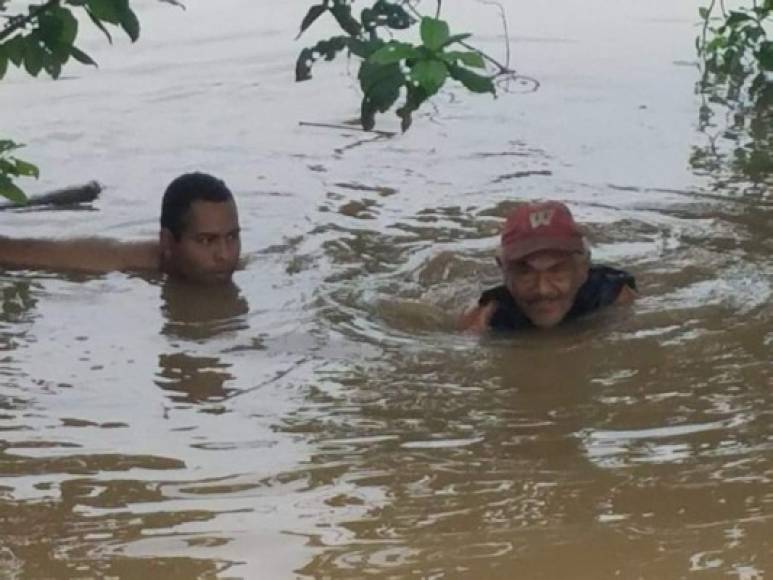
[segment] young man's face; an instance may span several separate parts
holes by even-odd
[[[556,250],[543,250],[529,255],[519,260],[501,263],[506,285],[517,305],[536,327],[547,328],[555,326],[561,322],[572,307],[577,292],[587,279],[589,266],[587,259],[582,255]]]
[[[238,265],[240,252],[240,233],[237,209],[234,201],[216,202],[198,200],[193,202],[185,216],[185,224],[179,239],[175,239],[169,230],[162,230],[161,241],[163,257],[166,269],[173,275],[192,282],[208,284],[224,283],[229,281]]]

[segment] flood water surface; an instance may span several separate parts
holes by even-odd
[[[355,63],[319,63],[312,82],[294,85],[295,34],[306,4],[189,0],[186,12],[151,0],[137,3],[144,36],[136,46],[107,46],[97,33],[83,41],[101,69],[72,68],[59,83],[13,76],[1,83],[0,119],[4,133],[28,144],[24,155],[44,168],[39,190],[98,179],[106,190],[90,210],[22,211],[2,215],[3,235],[52,237],[94,234],[130,240],[156,236],[160,191],[178,173],[201,168],[225,178],[238,197],[247,263],[230,287],[202,291],[153,277],[12,271],[0,273],[0,576],[11,578],[247,578],[252,579],[767,578],[773,575],[773,210],[769,171],[740,164],[745,149],[767,148],[764,114],[751,132],[739,117],[696,91],[696,7],[668,2],[508,3],[513,67],[541,82],[537,92],[516,85],[495,100],[454,90],[439,95],[404,136],[311,125],[342,125],[359,113]],[[518,200],[563,199],[587,228],[595,261],[627,269],[637,277],[641,300],[549,332],[483,339],[456,333],[455,318],[500,278],[493,259],[502,218]],[[452,25],[471,31],[482,48],[504,59],[501,21],[496,7],[472,1],[444,7]],[[397,132],[397,122],[386,114],[377,128]]]

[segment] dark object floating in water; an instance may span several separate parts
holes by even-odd
[[[513,173],[503,175],[495,179],[492,183],[499,183],[507,180],[512,179],[527,177],[536,175],[547,176],[552,175],[552,171],[546,170],[533,170],[531,171],[520,171]]]
[[[82,204],[92,202],[98,197],[102,190],[102,186],[97,181],[91,181],[86,184],[68,187],[56,190],[43,194],[31,197],[23,204],[8,203],[0,205],[0,210],[15,209],[20,209],[35,206],[62,206]]]

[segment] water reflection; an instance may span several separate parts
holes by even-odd
[[[164,325],[161,332],[179,349],[179,340],[207,345],[207,341],[219,337],[231,335],[248,327],[246,316],[249,310],[248,302],[235,284],[201,288],[169,279],[162,287],[162,312],[164,316]],[[224,400],[232,390],[225,385],[236,377],[229,371],[231,365],[216,354],[193,353],[176,350],[174,352],[158,354],[159,366],[156,384],[167,391],[173,391],[172,400],[195,403]]]
[[[755,202],[769,201],[769,189],[773,183],[773,86],[769,85],[752,99],[746,95],[746,88],[729,91],[727,83],[705,81],[699,84],[702,100],[698,116],[698,129],[706,138],[705,144],[694,146],[690,156],[690,164],[697,173],[710,179],[712,189],[724,195],[745,195]]]
[[[162,302],[161,309],[165,320],[161,333],[171,339],[183,339],[189,341],[203,341],[227,333],[235,333],[248,327],[246,316],[249,310],[249,305],[245,297],[234,283],[209,287],[196,286],[173,280],[166,280],[162,287],[161,298]]]
[[[171,399],[177,401],[185,401],[193,403],[209,401],[219,401],[225,399],[232,390],[226,388],[226,382],[234,379],[233,375],[228,372],[230,365],[215,357],[192,356],[185,353],[159,354],[159,368],[156,383],[159,387],[172,392]]]

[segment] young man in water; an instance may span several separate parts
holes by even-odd
[[[460,324],[462,330],[482,333],[487,331],[508,332],[532,328],[548,329],[613,304],[628,304],[637,296],[634,277],[621,270],[591,264],[589,247],[581,230],[574,220],[567,206],[559,202],[547,202],[521,205],[507,216],[502,233],[497,262],[502,272],[504,284],[484,292],[480,298],[477,306],[463,315]]]
[[[189,173],[180,176],[171,182],[163,196],[158,241],[126,242],[96,238],[63,240],[21,239],[0,238],[0,264],[13,267],[59,270],[74,270],[99,273],[111,271],[157,271],[178,279],[203,284],[218,284],[228,282],[239,263],[240,247],[240,232],[237,208],[232,194],[223,181],[205,173]]]

